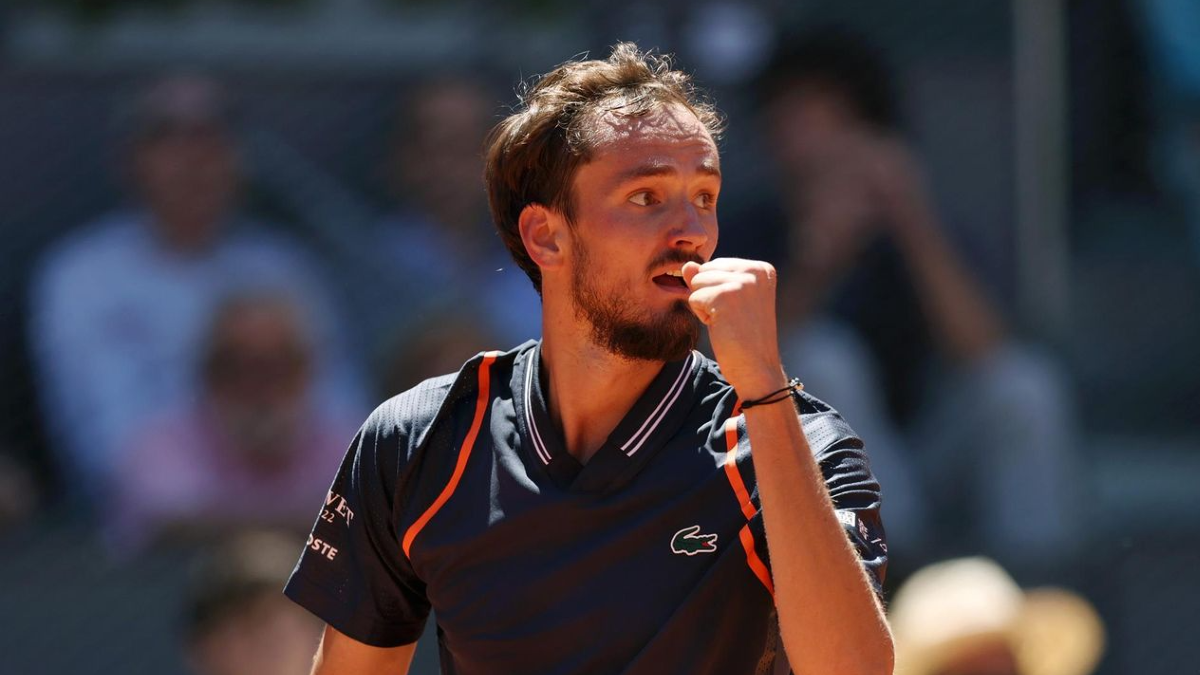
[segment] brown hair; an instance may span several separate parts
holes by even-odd
[[[600,115],[613,111],[626,116],[641,116],[672,103],[682,104],[695,114],[716,140],[722,130],[722,119],[712,104],[692,85],[690,75],[674,69],[670,57],[641,52],[634,43],[618,43],[607,60],[568,61],[547,74],[522,93],[518,110],[499,123],[488,135],[485,174],[491,211],[496,227],[517,264],[526,272],[540,295],[541,291],[541,271],[526,252],[517,224],[524,207],[536,203],[557,211],[573,223],[572,183],[578,167],[589,160],[596,144],[592,124]]]

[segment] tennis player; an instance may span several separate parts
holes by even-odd
[[[543,338],[504,352],[480,353],[456,373],[426,381],[380,405],[354,439],[285,593],[328,624],[313,667],[318,675],[405,673],[431,609],[436,616],[442,671],[455,674],[766,674],[790,667],[801,674],[884,675],[892,673],[892,643],[878,596],[888,558],[879,514],[880,493],[859,440],[836,412],[806,391],[781,365],[776,337],[775,270],[764,262],[714,257],[721,178],[717,114],[668,61],[620,43],[606,60],[570,61],[540,79],[489,136],[486,177],[494,219],[504,241],[543,299]],[[705,325],[716,361],[693,350]]]

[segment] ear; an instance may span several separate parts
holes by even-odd
[[[566,224],[562,216],[540,204],[532,203],[524,207],[518,221],[519,231],[526,250],[534,263],[544,270],[560,267],[566,258],[566,253],[564,237],[566,230]]]

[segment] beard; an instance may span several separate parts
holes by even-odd
[[[590,323],[593,341],[613,354],[629,360],[658,361],[676,361],[685,358],[698,343],[702,324],[684,300],[676,300],[665,313],[657,314],[645,310],[620,291],[603,289],[599,284],[600,275],[593,272],[593,263],[584,244],[577,238],[573,265],[572,296],[576,316]],[[653,262],[652,267],[670,262],[683,262],[695,260],[694,256],[674,252]]]

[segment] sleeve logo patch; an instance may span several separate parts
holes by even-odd
[[[702,553],[713,553],[717,551],[716,543],[718,538],[718,534],[699,534],[701,528],[698,524],[676,532],[671,541],[671,549],[673,553],[683,555],[692,556]]]
[[[320,516],[321,520],[332,523],[341,520],[348,528],[355,514],[349,507],[346,499],[339,494],[329,491],[326,498],[325,505]]]
[[[839,510],[836,512],[838,519],[844,527],[852,531],[856,531],[863,541],[870,541],[870,533],[866,525],[862,520],[858,518],[856,512]]]
[[[333,561],[338,552],[337,548],[330,545],[329,543],[318,538],[315,538],[310,534],[307,541],[308,548],[329,560]]]

